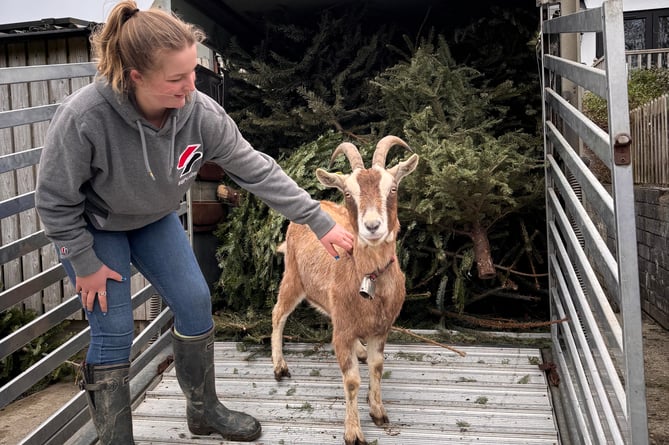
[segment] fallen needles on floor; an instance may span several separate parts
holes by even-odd
[[[394,331],[402,333],[413,337],[425,342],[438,346],[445,348],[460,355],[461,357],[465,357],[466,353],[452,347],[417,334],[407,329],[401,328],[394,325],[391,329]]]

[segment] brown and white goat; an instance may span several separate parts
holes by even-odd
[[[365,169],[360,153],[354,145],[346,142],[339,145],[332,155],[331,161],[344,152],[352,167],[352,173],[347,175],[327,172],[321,168],[316,171],[317,178],[324,186],[338,188],[344,195],[345,207],[325,200],[320,205],[340,224],[347,228],[355,237],[352,253],[340,251],[340,260],[333,260],[307,226],[291,223],[287,230],[285,246],[285,268],[276,304],[273,309],[272,356],[275,378],[291,377],[282,352],[282,336],[287,318],[304,298],[317,309],[329,316],[333,325],[332,343],[342,373],[346,404],[344,440],[346,444],[366,444],[360,423],[357,401],[360,382],[358,359],[367,361],[369,368],[369,386],[368,399],[370,414],[375,424],[380,426],[389,422],[382,400],[380,382],[383,373],[384,349],[387,336],[402,307],[405,297],[405,278],[396,258],[396,242],[400,226],[397,213],[398,186],[401,180],[416,168],[418,161],[416,153],[388,170],[385,166],[387,151],[396,144],[411,149],[400,137],[386,136],[379,141],[374,154],[371,168]]]

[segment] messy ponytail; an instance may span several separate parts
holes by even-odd
[[[204,41],[205,35],[199,28],[183,21],[179,18],[155,7],[141,12],[134,0],[126,0],[120,2],[113,8],[104,24],[95,29],[90,39],[97,64],[97,72],[105,78],[117,93],[128,93],[131,88],[129,74],[132,69],[145,73],[159,68],[165,52],[185,49],[196,43]]]

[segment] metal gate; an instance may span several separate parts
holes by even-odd
[[[648,445],[641,316],[638,273],[632,165],[630,155],[629,121],[623,23],[623,0],[607,0],[598,8],[562,16],[560,3],[538,0],[541,14],[541,54],[544,140],[546,169],[546,197],[551,305],[552,319],[569,319],[554,325],[552,331],[553,355],[560,372],[561,382],[556,408],[563,412],[561,430],[563,443]],[[581,33],[600,33],[604,43],[605,69],[592,68],[568,59],[566,43],[577,38]],[[579,110],[577,91],[590,91],[606,100],[608,108],[608,129],[601,129]],[[586,164],[582,155],[586,146],[592,159],[608,167],[611,181],[600,181]]]

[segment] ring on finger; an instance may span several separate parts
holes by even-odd
[[[104,296],[103,297],[107,295],[106,291],[102,291],[98,292],[99,297],[100,296]]]

